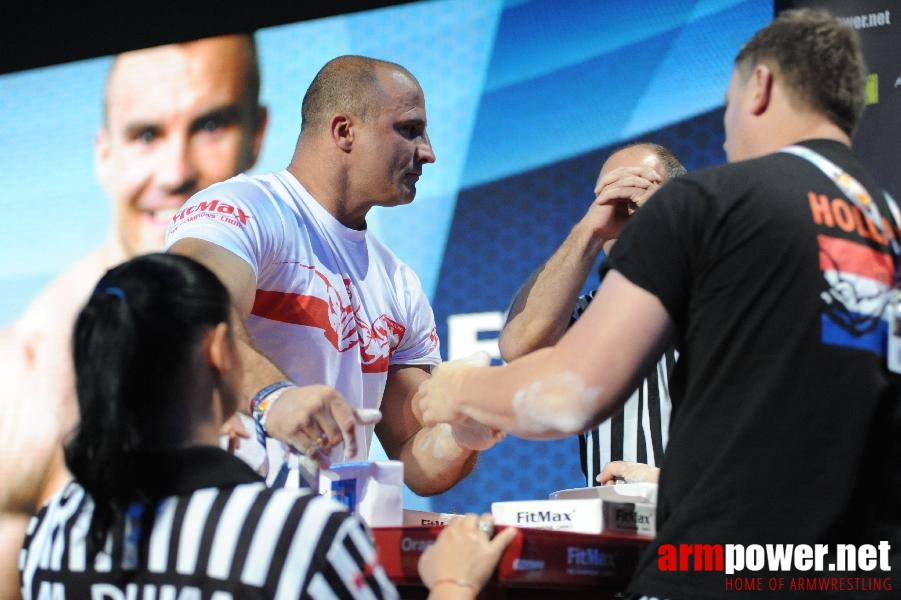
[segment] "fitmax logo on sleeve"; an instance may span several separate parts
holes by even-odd
[[[241,226],[245,226],[251,217],[241,208],[217,199],[216,200],[206,201],[205,200],[187,207],[179,211],[174,215],[170,224],[170,229],[174,229],[182,222],[187,222],[195,219],[201,216],[212,216],[232,225]]]

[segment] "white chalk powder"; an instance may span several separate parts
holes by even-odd
[[[587,387],[579,376],[571,372],[567,372],[533,382],[517,390],[512,401],[512,405],[518,428],[524,433],[541,434],[556,432],[571,434],[580,432],[587,427],[596,411],[596,404],[601,394],[602,387]]]
[[[416,436],[414,443],[418,451],[428,453],[436,459],[441,460],[451,457],[457,449],[457,445],[454,441],[451,425],[447,423],[440,423],[432,427],[425,429],[423,434]]]

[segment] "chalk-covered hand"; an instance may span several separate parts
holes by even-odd
[[[490,363],[490,356],[484,352],[478,352],[464,358],[442,363],[433,369],[430,377],[421,383],[413,400],[425,425],[434,425],[438,423],[447,423],[456,424],[462,422],[468,418],[462,413],[456,400],[460,397],[462,389],[462,375],[469,370],[481,367],[487,367]]]

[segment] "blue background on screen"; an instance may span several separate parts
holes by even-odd
[[[449,345],[448,317],[464,314],[502,312],[520,284],[550,254],[587,207],[598,168],[611,149],[629,140],[650,139],[671,146],[691,170],[722,162],[722,98],[740,44],[772,17],[772,1],[654,0],[636,2],[440,0],[267,28],[257,33],[262,69],[262,100],[270,108],[270,127],[254,173],[280,169],[288,163],[299,128],[300,101],[310,80],[325,61],[339,54],[365,54],[401,63],[419,78],[426,95],[430,137],[439,160],[425,169],[414,204],[371,212],[369,227],[417,271],[434,305],[445,359]],[[75,259],[99,244],[110,225],[109,206],[93,174],[93,138],[100,121],[101,91],[110,58],[99,58],[0,77],[0,165],[0,206],[8,224],[0,264],[0,327],[18,317],[33,296]],[[575,439],[540,443],[508,439],[484,455],[473,476],[452,491],[430,500],[407,499],[407,506],[448,511],[485,511],[492,500],[542,498],[555,489],[582,485]],[[478,339],[490,342],[497,332],[486,331]]]

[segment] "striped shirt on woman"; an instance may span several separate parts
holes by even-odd
[[[153,501],[131,504],[124,520],[107,532],[104,547],[92,554],[87,536],[95,504],[83,487],[73,480],[30,521],[20,560],[23,598],[177,599],[302,598],[397,598],[397,592],[379,563],[366,526],[333,500],[292,490],[267,488],[262,480],[247,464],[215,447],[196,447],[148,456],[139,472],[143,489]]]

